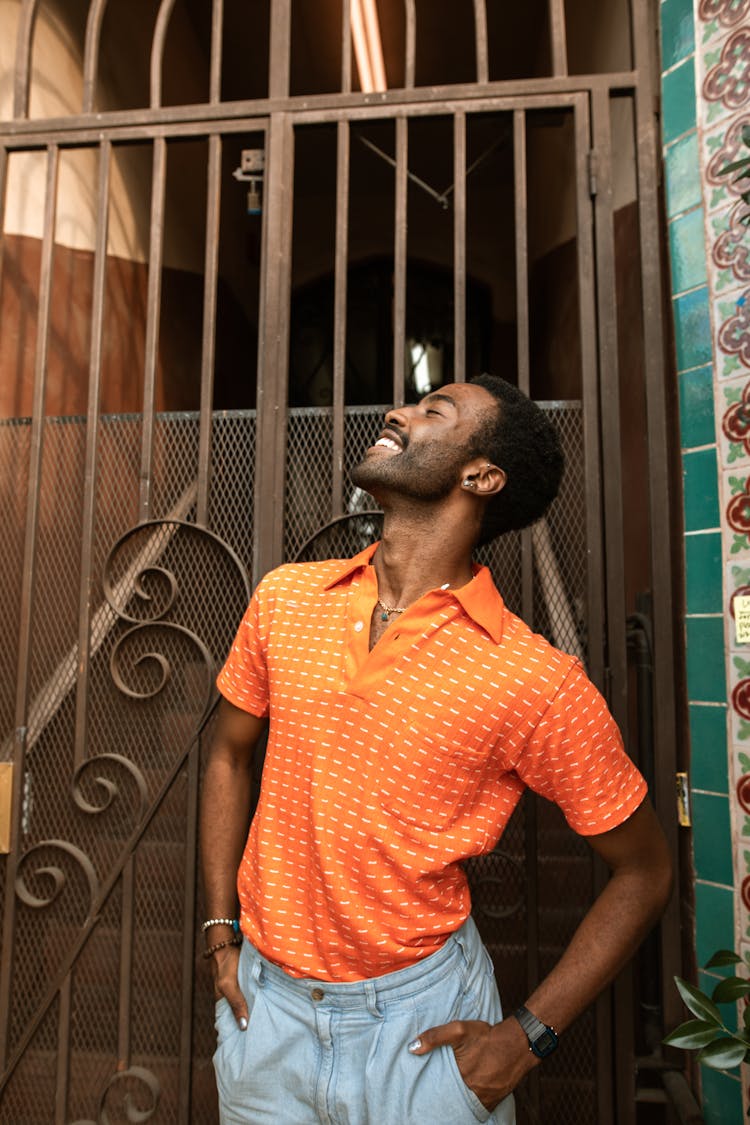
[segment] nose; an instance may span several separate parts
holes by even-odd
[[[406,424],[406,417],[407,407],[393,407],[386,413],[384,420],[386,425],[392,426],[395,428],[403,428]]]

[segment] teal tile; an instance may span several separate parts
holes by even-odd
[[[723,604],[722,585],[721,533],[716,532],[686,536],[684,540],[686,564],[686,610],[688,614],[721,613]]]
[[[717,529],[720,525],[716,451],[714,447],[707,449],[683,453],[683,478],[685,527],[688,532],[702,530]]]
[[[707,287],[702,287],[673,300],[673,308],[677,362],[677,370],[681,371],[707,364],[712,359],[712,348],[709,304]]]
[[[742,1088],[738,1073],[727,1073],[704,1066],[701,1067],[702,1106],[705,1125],[738,1125],[743,1121]]]
[[[690,762],[690,777],[692,787],[720,793],[728,794],[727,713],[726,706],[711,707],[689,704],[689,721],[691,745]]]
[[[711,444],[715,441],[713,370],[711,364],[682,373],[678,378],[680,409],[681,446],[686,449]]]
[[[692,793],[692,802],[693,842],[695,871],[697,878],[712,882],[728,885],[733,885],[733,867],[729,801],[728,797],[702,793]]]
[[[707,279],[705,246],[704,241],[704,216],[702,208],[698,208],[672,221],[669,227],[670,257],[673,294],[677,294],[704,284]]]
[[[686,618],[687,675],[688,699],[692,702],[722,702],[726,700],[723,618]]]
[[[719,887],[696,881],[695,886],[696,926],[696,955],[698,965],[703,967],[718,949],[732,949],[735,944],[734,921],[734,891],[729,887]]]
[[[695,50],[695,43],[692,0],[664,0],[660,6],[660,20],[662,69],[666,71]]]
[[[702,197],[697,132],[695,131],[675,142],[666,149],[664,155],[667,215],[668,219],[702,202]]]
[[[663,141],[667,144],[696,126],[696,95],[694,61],[691,57],[663,77],[662,84],[663,108],[662,119]]]

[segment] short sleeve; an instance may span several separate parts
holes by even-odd
[[[641,804],[647,793],[646,782],[625,751],[620,733],[602,696],[587,677],[579,662],[575,661],[527,741],[515,767],[516,772],[526,785],[561,808],[570,826],[580,835],[592,835],[604,832],[624,822]]]
[[[219,674],[216,681],[219,692],[233,705],[260,718],[267,716],[269,711],[268,672],[266,659],[270,618],[266,580],[258,585],[243,617],[226,662]]]

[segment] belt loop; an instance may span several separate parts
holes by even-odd
[[[380,1019],[383,1019],[383,1012],[378,1008],[377,999],[377,992],[376,987],[373,981],[364,981],[364,988],[366,1000],[366,1005],[369,1012],[374,1016]]]
[[[251,972],[253,980],[261,987],[263,986],[265,974],[263,965],[259,958],[254,956]]]

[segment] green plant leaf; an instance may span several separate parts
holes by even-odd
[[[741,136],[742,142],[746,147],[750,148],[750,125],[744,124],[741,130]]]
[[[750,981],[739,977],[729,977],[717,983],[712,994],[712,1000],[717,1003],[729,1003],[739,1000],[750,992]]]
[[[716,951],[705,965],[705,969],[730,966],[736,964],[741,963],[742,959],[734,950],[721,949]],[[745,769],[745,762],[750,769],[750,759],[745,755],[739,755],[740,760]],[[746,761],[742,762],[743,757]]]
[[[746,1005],[744,1008],[743,1017],[743,1022],[746,1029],[750,1029],[750,1005]]]
[[[750,157],[746,156],[731,163],[718,171],[717,175],[724,176],[739,169],[747,170],[750,163]],[[745,170],[742,175],[746,174]]]
[[[674,980],[681,997],[688,1008],[695,1016],[702,1020],[712,1021],[719,1026],[723,1026],[720,1012],[714,1003],[697,987],[679,977],[675,976]]]
[[[716,1039],[721,1033],[721,1028],[708,1021],[696,1019],[687,1021],[676,1028],[663,1039],[663,1043],[669,1045],[687,1050],[700,1049]]]
[[[724,1070],[737,1066],[744,1059],[746,1048],[744,1044],[733,1038],[722,1038],[712,1042],[698,1052],[698,1061],[714,1069]]]

